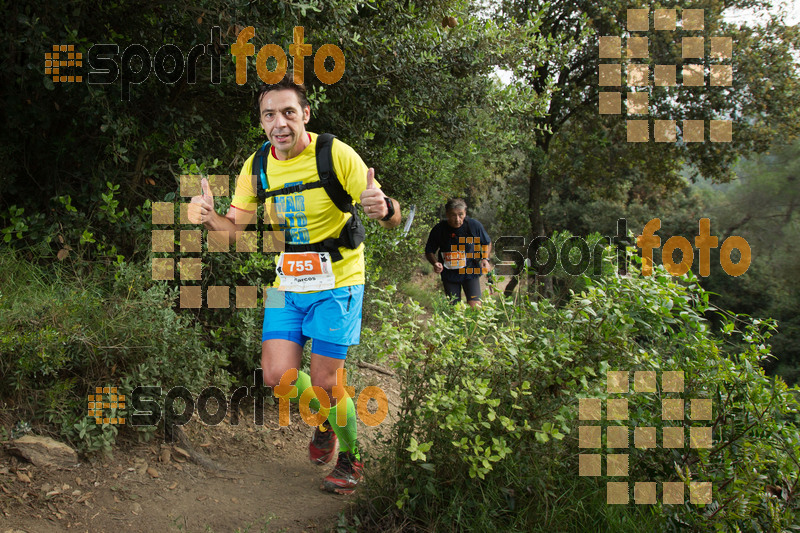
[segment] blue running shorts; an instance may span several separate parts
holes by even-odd
[[[303,347],[308,339],[312,339],[312,353],[345,360],[348,346],[359,344],[360,338],[364,284],[310,293],[301,293],[285,292],[285,305],[281,308],[266,308],[262,331],[262,342],[271,339],[282,339],[289,340]]]

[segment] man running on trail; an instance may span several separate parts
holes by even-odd
[[[357,444],[357,421],[354,403],[350,397],[337,402],[334,396],[338,370],[343,369],[348,347],[359,343],[365,271],[363,251],[363,227],[357,217],[353,203],[357,199],[367,215],[385,228],[395,228],[401,221],[399,203],[382,193],[373,173],[351,147],[337,139],[305,131],[311,114],[305,86],[292,83],[291,73],[277,84],[261,85],[256,98],[259,120],[269,142],[246,160],[238,178],[230,209],[224,217],[216,213],[207,182],[203,182],[204,195],[192,198],[194,214],[209,230],[228,230],[231,242],[235,241],[237,232],[245,229],[248,216],[253,217],[259,198],[265,198],[265,210],[276,214],[286,235],[285,249],[277,260],[279,290],[286,291],[284,308],[266,308],[262,332],[262,364],[264,383],[281,396],[280,386],[295,380],[296,393],[290,400],[297,403],[305,390],[312,386],[321,388],[327,393],[331,407],[326,421],[316,429],[309,445],[309,455],[312,462],[322,464],[329,463],[335,453],[338,439],[339,454],[335,468],[323,481],[321,489],[342,494],[351,494],[362,476],[363,466]],[[303,346],[311,338],[310,375],[300,371]],[[336,186],[350,195],[344,205],[333,203]],[[325,158],[332,163],[333,181],[323,180]],[[337,425],[338,411],[346,411],[345,422]],[[315,395],[309,405],[316,410],[321,409],[319,401]]]
[[[426,258],[433,265],[435,273],[440,273],[445,292],[453,304],[460,301],[462,287],[470,307],[481,306],[480,275],[492,269],[488,259],[491,251],[491,240],[480,222],[466,216],[466,202],[459,197],[448,201],[445,206],[447,220],[441,221],[432,228],[425,249]]]

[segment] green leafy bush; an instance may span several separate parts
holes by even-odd
[[[149,267],[120,262],[112,270],[98,269],[78,278],[61,263],[50,271],[20,258],[18,253],[5,248],[0,256],[0,349],[0,386],[5,400],[27,417],[58,426],[62,435],[83,451],[110,450],[117,435],[117,428],[109,424],[97,425],[86,416],[88,395],[98,386],[117,386],[120,393],[129,397],[131,390],[138,385],[164,387],[164,392],[179,384],[195,392],[210,384],[225,386],[229,381],[222,369],[227,363],[225,354],[210,349],[202,342],[202,328],[174,310],[177,289],[169,289],[165,283],[152,281]],[[130,406],[125,409],[106,411],[106,416],[129,416]],[[142,436],[152,435],[155,428],[142,428]]]
[[[120,207],[119,193],[120,185],[106,180],[104,188],[93,192],[81,201],[77,208],[70,194],[50,197],[48,213],[38,212],[26,215],[23,207],[11,206],[6,212],[0,212],[0,224],[6,219],[10,224],[1,229],[4,244],[19,250],[31,251],[35,256],[46,259],[56,258],[60,261],[70,257],[89,261],[101,260],[107,263],[131,257],[142,250],[148,250],[150,236],[148,228],[150,202],[146,201],[132,212],[127,208]]]
[[[559,309],[547,301],[511,304],[488,302],[476,312],[459,306],[423,320],[420,305],[396,303],[391,286],[373,302],[382,327],[364,341],[384,357],[394,353],[401,386],[400,416],[387,441],[359,520],[376,528],[410,522],[438,530],[657,531],[688,527],[694,530],[775,531],[798,525],[797,506],[792,497],[798,481],[797,391],[774,379],[767,378],[759,366],[769,354],[770,323],[731,318],[720,332],[712,332],[702,313],[709,312],[708,296],[692,277],[674,278],[658,267],[653,277],[641,277],[633,265],[629,278],[610,274],[594,280],[583,278],[584,290]],[[631,429],[628,478],[579,477],[579,453],[600,452],[578,448],[577,418],[579,398],[607,399],[606,372],[610,370],[639,371],[684,371],[684,392],[678,395],[659,389],[654,393],[628,394],[628,418],[626,422],[604,421],[596,424],[655,427],[660,445],[663,426],[712,427],[712,449],[689,448],[689,428],[684,449],[634,449]],[[660,503],[652,505],[607,505],[605,483],[610,481],[684,482],[687,504],[673,506]],[[661,421],[662,398],[685,398],[687,416],[681,421]],[[688,502],[690,481],[710,481],[713,485],[713,502],[704,506]],[[690,399],[712,399],[712,420],[694,420],[688,416]]]

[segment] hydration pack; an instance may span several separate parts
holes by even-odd
[[[332,157],[332,147],[334,135],[326,133],[317,136],[315,154],[318,180],[282,188],[274,191],[269,191],[267,167],[271,145],[269,141],[265,142],[257,152],[253,161],[253,170],[258,172],[257,187],[257,196],[262,202],[275,196],[294,194],[307,190],[322,187],[336,207],[344,213],[350,213],[351,217],[347,220],[338,237],[325,239],[319,242],[304,244],[286,244],[285,252],[329,252],[333,262],[341,260],[342,256],[338,248],[356,249],[365,239],[365,229],[358,215],[352,198],[342,185],[335,172]]]

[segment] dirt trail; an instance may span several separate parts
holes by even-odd
[[[130,531],[157,532],[177,531],[188,532],[321,532],[330,531],[336,524],[339,514],[354,498],[321,492],[319,485],[333,465],[315,466],[308,461],[307,448],[313,429],[303,422],[292,404],[292,426],[279,428],[277,405],[265,409],[264,426],[256,426],[251,412],[242,413],[238,426],[231,426],[227,419],[218,426],[205,426],[195,419],[183,427],[191,442],[225,470],[210,471],[188,461],[172,446],[162,445],[161,440],[144,444],[122,444],[109,460],[81,461],[79,466],[66,470],[38,468],[0,451],[0,533],[73,531],[114,532]],[[378,428],[370,428],[359,422],[359,439],[362,448],[368,452],[376,431],[391,424],[397,409],[397,385],[392,378],[369,369],[358,369],[363,384],[380,386],[389,398],[389,416]]]

